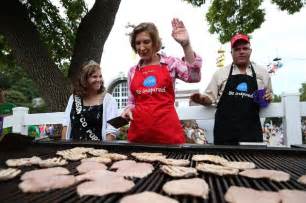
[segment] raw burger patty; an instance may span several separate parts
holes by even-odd
[[[165,196],[163,196],[154,192],[145,191],[145,192],[140,193],[126,196],[120,200],[120,203],[180,203],[176,200]]]
[[[122,177],[113,175],[114,176],[107,174],[109,173],[100,173],[100,174],[99,178],[96,178],[92,181],[81,183],[81,184],[77,186],[77,193],[81,196],[88,195],[101,196],[113,193],[121,193],[129,191],[134,185],[133,181],[127,180]],[[96,171],[92,171],[90,172],[94,172]]]
[[[172,195],[188,195],[200,197],[206,199],[208,198],[209,188],[209,187],[205,180],[198,178],[193,178],[191,179],[183,179],[170,181],[164,184],[163,189],[167,194]]]
[[[75,177],[72,175],[52,175],[50,176],[42,176],[34,178],[30,178],[23,181],[19,184],[19,188],[24,192],[37,192],[48,191],[54,189],[65,188],[70,186],[74,184],[75,182]]]
[[[227,191],[225,195],[225,200],[230,203],[280,203],[281,199],[278,193],[277,192],[261,191],[249,188],[233,186],[231,186]]]
[[[86,162],[82,162],[79,166],[78,165],[76,169],[77,169],[79,173],[84,173],[94,170],[106,170],[107,168],[104,164],[96,162],[88,161]]]
[[[282,171],[273,170],[261,169],[248,169],[250,170],[246,170],[239,173],[239,175],[244,176],[251,178],[267,178],[271,180],[280,182],[283,181],[287,181],[290,179],[290,175],[289,174]]]
[[[56,175],[64,175],[69,174],[69,172],[66,168],[60,167],[55,167],[53,168],[41,169],[29,171],[25,173],[21,176],[21,180],[24,180],[34,178],[44,177],[48,177]]]

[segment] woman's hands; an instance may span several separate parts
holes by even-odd
[[[176,18],[173,18],[172,22],[172,36],[177,42],[181,44],[182,47],[185,47],[190,45],[189,36],[186,28],[185,27],[184,23],[180,20]]]
[[[112,141],[116,139],[116,135],[115,135],[111,133],[107,133],[109,134],[106,134],[106,141]]]
[[[122,117],[128,120],[133,120],[133,116],[132,113],[131,108],[128,108],[128,107],[122,112],[121,117]],[[110,133],[108,134],[106,134],[106,141],[112,141],[116,139],[116,136],[114,134]]]
[[[128,120],[133,120],[133,116],[131,108],[128,108],[124,109],[124,110],[121,115],[121,117],[122,117]]]
[[[190,43],[190,39],[186,28],[183,22],[180,20],[176,18],[174,18],[171,23],[172,23],[172,37],[182,46],[184,53],[184,60],[190,64],[192,64],[195,60],[195,55]]]

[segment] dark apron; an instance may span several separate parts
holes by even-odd
[[[232,64],[226,85],[217,107],[217,110],[215,115],[214,136],[214,143],[221,145],[236,145],[240,142],[263,142],[262,130],[259,115],[259,108],[258,104],[254,102],[253,97],[253,93],[258,89],[255,72],[252,66],[251,67],[253,77],[244,74],[232,75],[233,66]]]

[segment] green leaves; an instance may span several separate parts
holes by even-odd
[[[205,4],[205,0],[183,0],[190,3],[195,6],[200,6],[204,4]]]
[[[18,68],[17,63],[28,73],[18,77],[13,74],[8,74],[5,81],[9,81],[10,76],[15,76],[15,80],[25,82],[20,85],[14,86],[17,82],[4,84],[8,91],[17,89],[23,92],[27,92],[27,96],[33,93],[26,90],[32,90],[35,88],[29,88],[23,89],[28,82],[27,80],[22,80],[31,78],[48,106],[49,111],[61,111],[65,108],[67,98],[71,91],[71,80],[77,77],[81,69],[81,64],[90,58],[100,61],[103,50],[103,46],[111,30],[121,1],[119,0],[96,0],[92,8],[89,12],[84,0],[10,0],[6,5],[1,7],[0,18],[0,69],[4,69],[9,70]],[[67,73],[73,73],[72,76]]]
[[[26,7],[28,11],[30,19],[36,26],[41,38],[48,50],[51,57],[62,71],[67,72],[67,63],[69,63],[71,59],[77,30],[82,18],[88,11],[84,0],[61,0],[62,5],[57,5],[62,7],[61,8],[56,6],[51,3],[51,0],[33,0],[29,1],[21,1]],[[12,63],[9,65],[15,64],[14,57],[12,57],[12,52],[5,41],[2,35],[0,35],[0,46],[1,50],[0,55],[0,63]]]
[[[47,48],[50,56],[61,71],[66,75],[68,71],[71,59],[76,36],[77,30],[81,20],[88,11],[86,6],[84,0],[60,0],[61,5],[54,5],[51,0],[33,0],[29,1],[20,1],[26,7],[29,17],[36,27],[39,33],[39,36],[41,40]],[[13,56],[13,52],[6,40],[1,34],[0,37],[0,88],[6,89],[7,94],[6,101],[12,102],[21,105],[31,104],[32,99],[39,96],[38,90],[32,80],[22,67],[16,64],[15,56]]]
[[[225,43],[230,41],[232,35],[238,32],[241,32],[246,34],[250,34],[256,29],[260,28],[265,19],[265,11],[261,7],[263,0],[212,0],[208,11],[206,14],[206,18],[209,24],[209,32],[213,34],[218,34],[220,43]],[[301,0],[270,0],[275,4],[279,6],[282,11],[286,10],[290,14],[297,12],[306,4]],[[184,0],[195,6],[200,6],[204,4],[206,0]]]
[[[306,83],[302,83],[302,87],[299,89],[300,95],[301,93],[300,97],[300,101],[306,101]]]
[[[64,8],[60,8],[52,4],[50,0],[34,0],[28,1],[25,4],[27,8],[31,19],[37,27],[41,38],[47,47],[52,58],[62,71],[66,66],[64,66],[65,61],[70,61],[75,41],[76,32],[82,18],[88,10],[83,0],[61,0],[62,5],[60,5]]]
[[[272,0],[272,3],[276,4],[281,9],[279,10],[285,11],[285,9],[288,13],[289,14],[293,14],[299,11],[300,11],[300,9],[304,6],[306,1],[303,2],[303,0]]]
[[[255,29],[259,28],[264,20],[264,16],[265,14],[263,10],[259,8],[259,7],[263,0],[246,0],[242,1],[230,0],[226,1],[214,0],[211,5],[207,14],[206,15],[207,20],[210,26],[209,31],[213,34],[215,33],[219,35],[219,39],[222,44],[230,40],[231,36],[238,32],[245,33],[250,33]]]

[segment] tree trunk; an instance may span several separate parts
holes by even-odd
[[[73,51],[73,55],[69,71],[67,76],[74,82],[78,76],[80,72],[81,67],[85,62],[90,60],[94,60],[98,63],[100,63],[104,44],[114,24],[115,18],[117,12],[121,1],[119,0],[96,0],[93,7],[82,20],[78,29],[75,46]]]
[[[44,45],[39,36],[39,34],[35,26],[31,21],[25,7],[17,0],[10,0],[5,2],[7,3],[1,6],[0,11],[0,33],[4,35],[9,44],[12,49],[17,62],[17,63],[21,65],[32,78],[39,90],[41,95],[44,99],[49,107],[49,111],[63,111],[65,108],[67,99],[70,92],[70,84],[59,69],[57,67],[50,57],[47,49]]]
[[[68,97],[71,92],[70,83],[64,76],[51,58],[46,47],[40,38],[36,27],[33,22],[29,19],[29,15],[24,5],[18,0],[7,0],[0,8],[0,33],[4,35],[13,51],[17,63],[21,65],[32,78],[39,90],[41,95],[44,99],[49,107],[49,111],[64,111]],[[114,23],[115,17],[121,1],[119,0],[96,0],[93,7],[82,20],[78,29],[71,63],[68,74],[70,79],[75,80],[78,76],[82,64],[88,60],[92,59],[99,63],[101,59],[104,44],[109,34]]]

